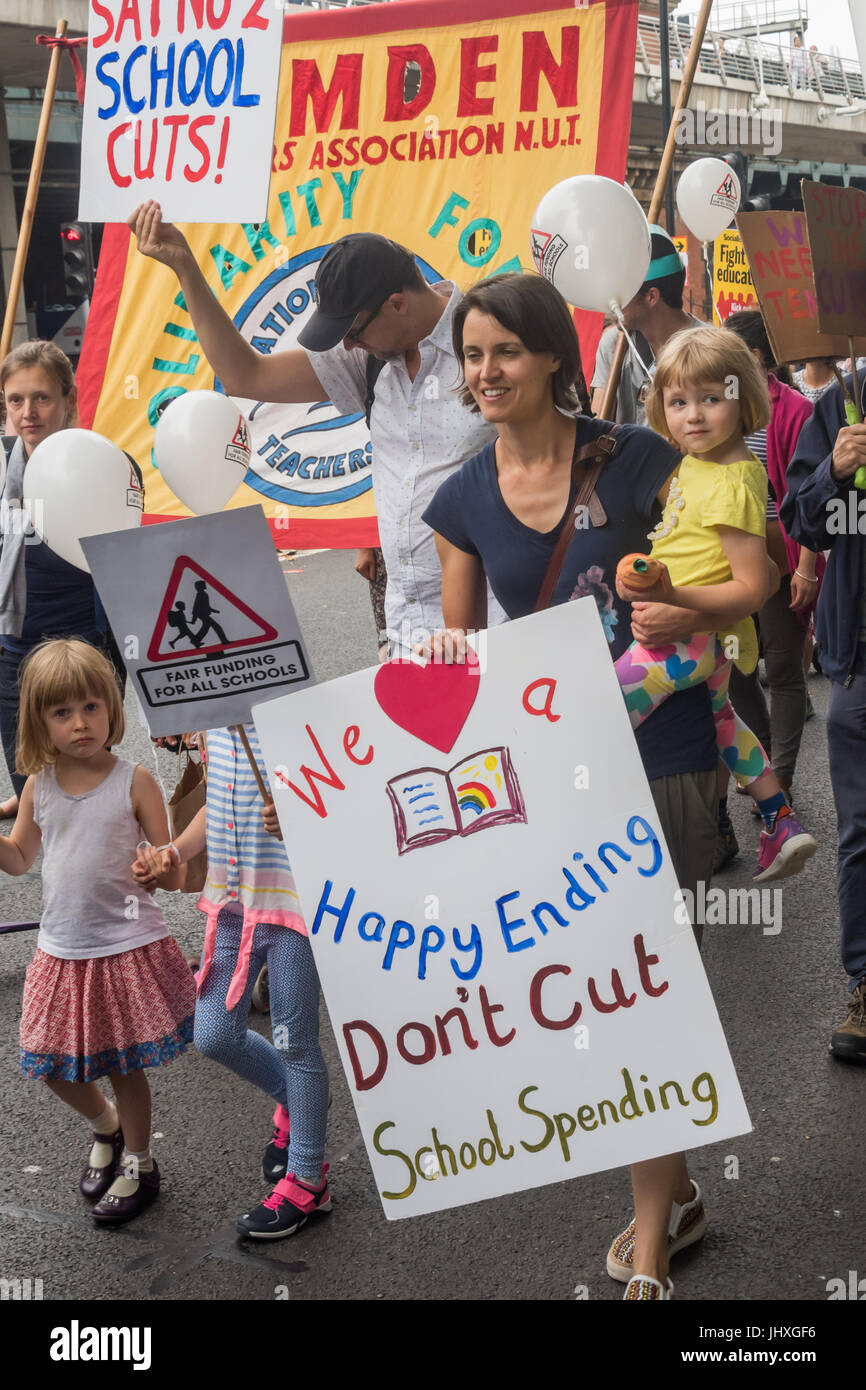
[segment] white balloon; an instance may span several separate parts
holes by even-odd
[[[89,573],[89,567],[79,542],[81,538],[140,526],[144,501],[143,493],[127,456],[114,444],[99,434],[83,429],[64,429],[51,434],[36,447],[26,463],[23,482],[24,503],[34,528],[50,548],[70,563]]]
[[[156,465],[168,485],[183,504],[196,514],[218,512],[226,505],[245,478],[250,456],[250,433],[247,421],[230,398],[213,391],[198,390],[188,392],[171,400],[159,418],[154,435],[154,454]]]
[[[633,297],[645,279],[651,256],[651,237],[645,215],[630,189],[610,179],[594,175],[579,175],[558,183],[545,194],[534,213],[531,225],[530,246],[534,266],[574,306],[585,310],[608,311],[612,302],[621,307]]]
[[[682,220],[695,237],[703,243],[713,240],[728,227],[739,207],[741,192],[738,176],[732,167],[718,158],[707,157],[697,160],[686,168],[680,177],[676,192],[677,206]]]

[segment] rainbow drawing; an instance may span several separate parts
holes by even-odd
[[[457,801],[459,809],[464,812],[473,811],[479,815],[496,806],[496,800],[491,790],[483,784],[478,782],[466,782],[456,788]]]

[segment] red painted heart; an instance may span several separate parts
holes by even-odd
[[[466,721],[477,695],[480,671],[476,655],[470,650],[465,664],[447,664],[433,660],[424,667],[408,660],[393,660],[381,666],[374,681],[374,691],[377,702],[390,720],[420,740],[446,753],[450,752]]]

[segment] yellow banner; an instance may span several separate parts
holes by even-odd
[[[429,280],[453,279],[462,287],[503,270],[530,269],[529,231],[532,212],[550,185],[578,173],[604,173],[621,181],[628,145],[637,0],[593,0],[588,4],[498,0],[474,6],[472,20],[455,0],[429,4],[392,4],[286,17],[267,222],[247,225],[186,225],[183,229],[217,298],[246,339],[265,354],[291,348],[311,308],[316,266],[329,245],[349,231],[379,232],[409,246]],[[153,429],[166,402],[186,391],[215,385],[172,272],[139,254],[125,227],[107,228],[80,376],[83,420],[130,452],[144,468],[148,514],[188,515],[151,464]],[[375,542],[370,443],[363,415],[339,416],[330,404],[291,406],[239,401],[252,426],[252,465],[231,506],[262,502],[282,545],[355,545]],[[131,189],[130,209],[148,193]]]
[[[730,314],[746,309],[758,309],[758,301],[739,231],[730,227],[713,241],[713,295],[714,311],[719,322],[723,323]]]

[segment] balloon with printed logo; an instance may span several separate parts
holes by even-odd
[[[172,398],[160,416],[154,434],[154,461],[165,481],[182,503],[196,515],[221,511],[244,480],[250,458],[250,433],[247,421],[230,398],[215,391],[197,390]]]
[[[686,168],[680,177],[676,191],[677,206],[682,220],[694,236],[701,242],[711,242],[730,225],[740,204],[741,188],[737,174],[731,166],[721,159],[708,157],[697,160]]]
[[[51,550],[70,563],[87,572],[89,568],[80,544],[80,538],[138,527],[141,523],[144,501],[143,491],[128,457],[113,443],[97,433],[82,429],[64,429],[51,434],[34,449],[26,464],[23,481],[24,506],[34,528]]]
[[[644,213],[629,187],[598,175],[577,175],[555,185],[545,194],[532,217],[529,247],[536,270],[556,287],[569,303],[580,309],[604,312],[627,303],[642,285],[651,259],[651,236]]]

